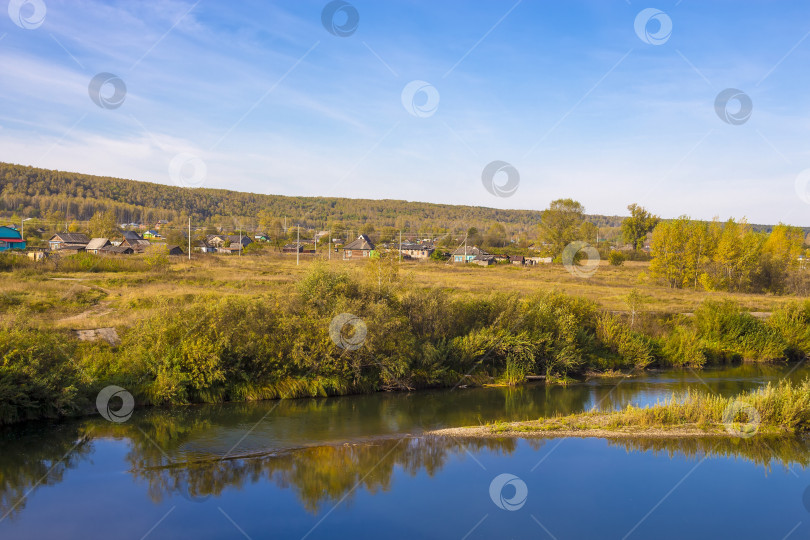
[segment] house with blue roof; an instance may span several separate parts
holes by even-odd
[[[14,228],[5,226],[0,226],[0,252],[12,249],[18,249],[23,250],[26,248],[26,244],[20,232]]]

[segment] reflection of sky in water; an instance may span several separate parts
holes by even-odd
[[[808,537],[810,525],[801,497],[810,482],[810,473],[795,461],[807,463],[808,448],[798,443],[702,440],[617,442],[592,439],[481,441],[422,438],[378,441],[368,444],[307,449],[271,457],[218,463],[213,469],[177,467],[159,470],[132,470],[133,450],[125,440],[95,439],[93,453],[80,460],[60,482],[34,492],[15,518],[0,522],[0,538],[107,538],[112,531],[125,531],[138,538],[150,531],[149,539],[242,537],[234,522],[251,538],[436,538],[550,538],[544,528],[557,538],[649,538],[664,539],[781,538],[794,528],[795,539]],[[490,490],[492,480],[504,472],[516,476],[527,488],[525,504],[517,511],[502,510],[492,501]],[[770,461],[770,452],[787,457],[791,468]]]

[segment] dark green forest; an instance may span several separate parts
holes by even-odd
[[[491,223],[502,223],[514,232],[525,232],[535,229],[540,219],[540,212],[531,210],[503,210],[491,208],[417,202],[319,197],[295,197],[246,193],[219,189],[182,187],[0,163],[0,213],[7,216],[13,215],[38,218],[55,224],[76,221],[87,221],[97,212],[112,211],[119,223],[154,223],[160,220],[183,222],[190,216],[197,224],[233,224],[236,220],[247,227],[260,226],[260,215],[281,219],[287,217],[290,222],[313,228],[341,226],[357,228],[371,222],[376,228],[393,227],[399,230],[429,232],[466,230],[472,223],[484,228]],[[622,218],[616,216],[587,216],[597,226],[620,226]]]

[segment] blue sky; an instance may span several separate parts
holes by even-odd
[[[356,31],[345,37],[333,35],[322,24],[323,1],[202,1],[116,2],[39,0],[45,8],[43,24],[27,30],[0,10],[0,161],[172,184],[195,185],[272,194],[403,199],[508,208],[542,209],[554,198],[574,197],[591,213],[624,214],[626,205],[634,201],[667,218],[686,213],[696,218],[743,216],[756,223],[786,222],[810,227],[810,203],[801,174],[810,167],[810,69],[810,6],[806,1],[746,2],[689,0],[642,3],[636,1],[351,1],[360,19]],[[510,163],[520,172],[520,185],[512,197],[497,197],[482,186],[482,169],[495,159]],[[724,122],[715,111],[715,97],[728,87],[742,90],[754,104],[749,119],[738,126]],[[88,95],[88,84],[97,73],[113,73],[127,85],[123,105],[109,109],[98,106]],[[638,13],[653,6],[672,21],[672,33],[659,45],[647,43],[633,29]],[[424,103],[424,92],[403,101],[402,91],[414,80],[429,83],[439,103]],[[34,5],[12,0],[12,11],[36,26]],[[659,24],[654,19],[642,28],[655,37]],[[183,166],[181,175],[169,173],[172,161]]]

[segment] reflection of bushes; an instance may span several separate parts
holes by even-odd
[[[40,424],[24,428],[15,428],[13,432],[0,432],[0,455],[3,459],[0,463],[0,517],[8,514],[12,519],[24,509],[31,491],[40,487],[58,484],[63,480],[66,472],[76,467],[80,461],[88,456],[91,451],[90,437],[85,434],[76,426],[51,426],[46,430]]]
[[[690,458],[695,458],[707,455],[713,457],[729,457],[746,459],[769,470],[775,463],[787,468],[796,465],[806,469],[810,464],[810,449],[804,440],[793,437],[765,437],[758,436],[750,439],[734,438],[725,438],[719,439],[715,437],[666,439],[658,438],[632,439],[610,439],[608,445],[623,447],[629,451],[650,451],[656,453],[664,453],[671,458],[683,455]]]
[[[217,496],[229,488],[240,488],[246,484],[266,480],[273,482],[280,487],[294,489],[306,509],[316,514],[323,505],[336,502],[360,487],[372,493],[389,490],[395,469],[399,468],[413,476],[423,470],[432,476],[442,469],[452,455],[472,451],[486,450],[510,453],[515,450],[518,441],[507,439],[502,440],[486,439],[457,440],[433,437],[413,438],[381,439],[371,443],[326,446],[298,449],[268,457],[236,459],[139,470],[132,472],[137,478],[147,480],[153,501],[160,502],[165,497],[188,494],[194,497]]]

